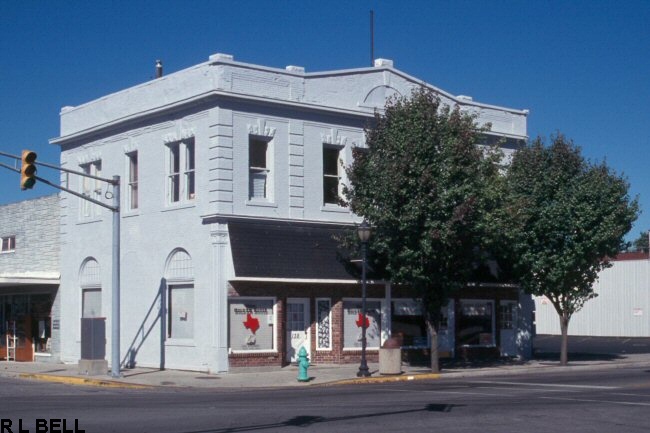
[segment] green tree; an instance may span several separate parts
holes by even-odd
[[[534,295],[547,297],[558,313],[561,327],[561,365],[568,363],[568,325],[573,314],[581,309],[588,300],[594,297],[593,284],[599,272],[608,266],[607,257],[613,257],[623,244],[623,237],[630,229],[638,214],[638,201],[629,198],[627,181],[611,170],[604,162],[595,164],[585,160],[579,148],[562,135],[553,136],[551,146],[545,147],[540,138],[516,152],[506,175],[507,227],[503,231],[511,252],[516,277],[524,290]]]
[[[633,241],[631,245],[634,250],[639,251],[647,250],[649,247],[649,232],[647,231],[643,231],[639,234],[638,238]]]
[[[351,208],[356,214],[365,218],[374,227],[370,245],[375,271],[383,271],[384,277],[397,284],[405,284],[413,287],[423,302],[425,319],[431,336],[431,367],[433,371],[439,371],[436,328],[442,307],[446,304],[451,293],[467,284],[477,259],[480,243],[480,221],[491,203],[485,187],[493,184],[488,179],[497,176],[496,153],[477,147],[482,130],[475,125],[475,118],[443,104],[437,96],[426,90],[419,90],[408,98],[395,99],[387,104],[383,115],[376,114],[374,126],[366,130],[367,151],[356,151],[353,163],[347,170],[350,185],[343,190]]]

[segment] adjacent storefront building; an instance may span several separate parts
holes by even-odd
[[[60,321],[58,316],[57,299],[59,283],[59,202],[57,195],[44,197],[0,206],[0,236],[2,240],[0,255],[0,360],[17,361],[58,361],[58,342]]]

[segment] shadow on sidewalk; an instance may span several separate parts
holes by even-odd
[[[559,363],[560,359],[560,352],[546,352],[536,351],[531,359],[527,360],[523,360],[516,358],[467,359],[440,359],[440,366],[441,370],[455,370],[489,368],[496,368],[512,366],[524,366],[533,364],[536,362],[555,362]],[[612,362],[625,359],[625,355],[599,353],[586,353],[570,352],[568,356],[570,365],[573,362]],[[428,362],[412,362],[408,365],[413,368],[429,368]]]
[[[592,353],[572,352],[568,352],[568,359],[570,364],[573,361],[612,361],[621,360],[627,357],[623,355],[602,353]],[[546,352],[536,351],[533,357],[534,360],[543,361],[560,361],[560,352]]]
[[[530,362],[526,360],[521,360],[514,358],[500,358],[498,359],[475,359],[471,360],[457,359],[442,360],[440,364],[442,370],[454,369],[452,370],[463,369],[488,368],[494,368],[508,366],[516,366],[525,365]]]

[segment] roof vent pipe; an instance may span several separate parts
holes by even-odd
[[[161,60],[156,60],[156,66],[155,64],[156,72],[156,78],[161,78],[163,75],[163,68]]]

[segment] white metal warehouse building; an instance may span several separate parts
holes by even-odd
[[[586,302],[583,309],[574,314],[569,324],[568,335],[615,337],[650,337],[650,258],[647,252],[632,252],[619,254],[612,262],[612,266],[601,272],[594,288],[598,296]],[[537,334],[547,334],[560,335],[559,318],[551,302],[544,296],[535,297]]]

